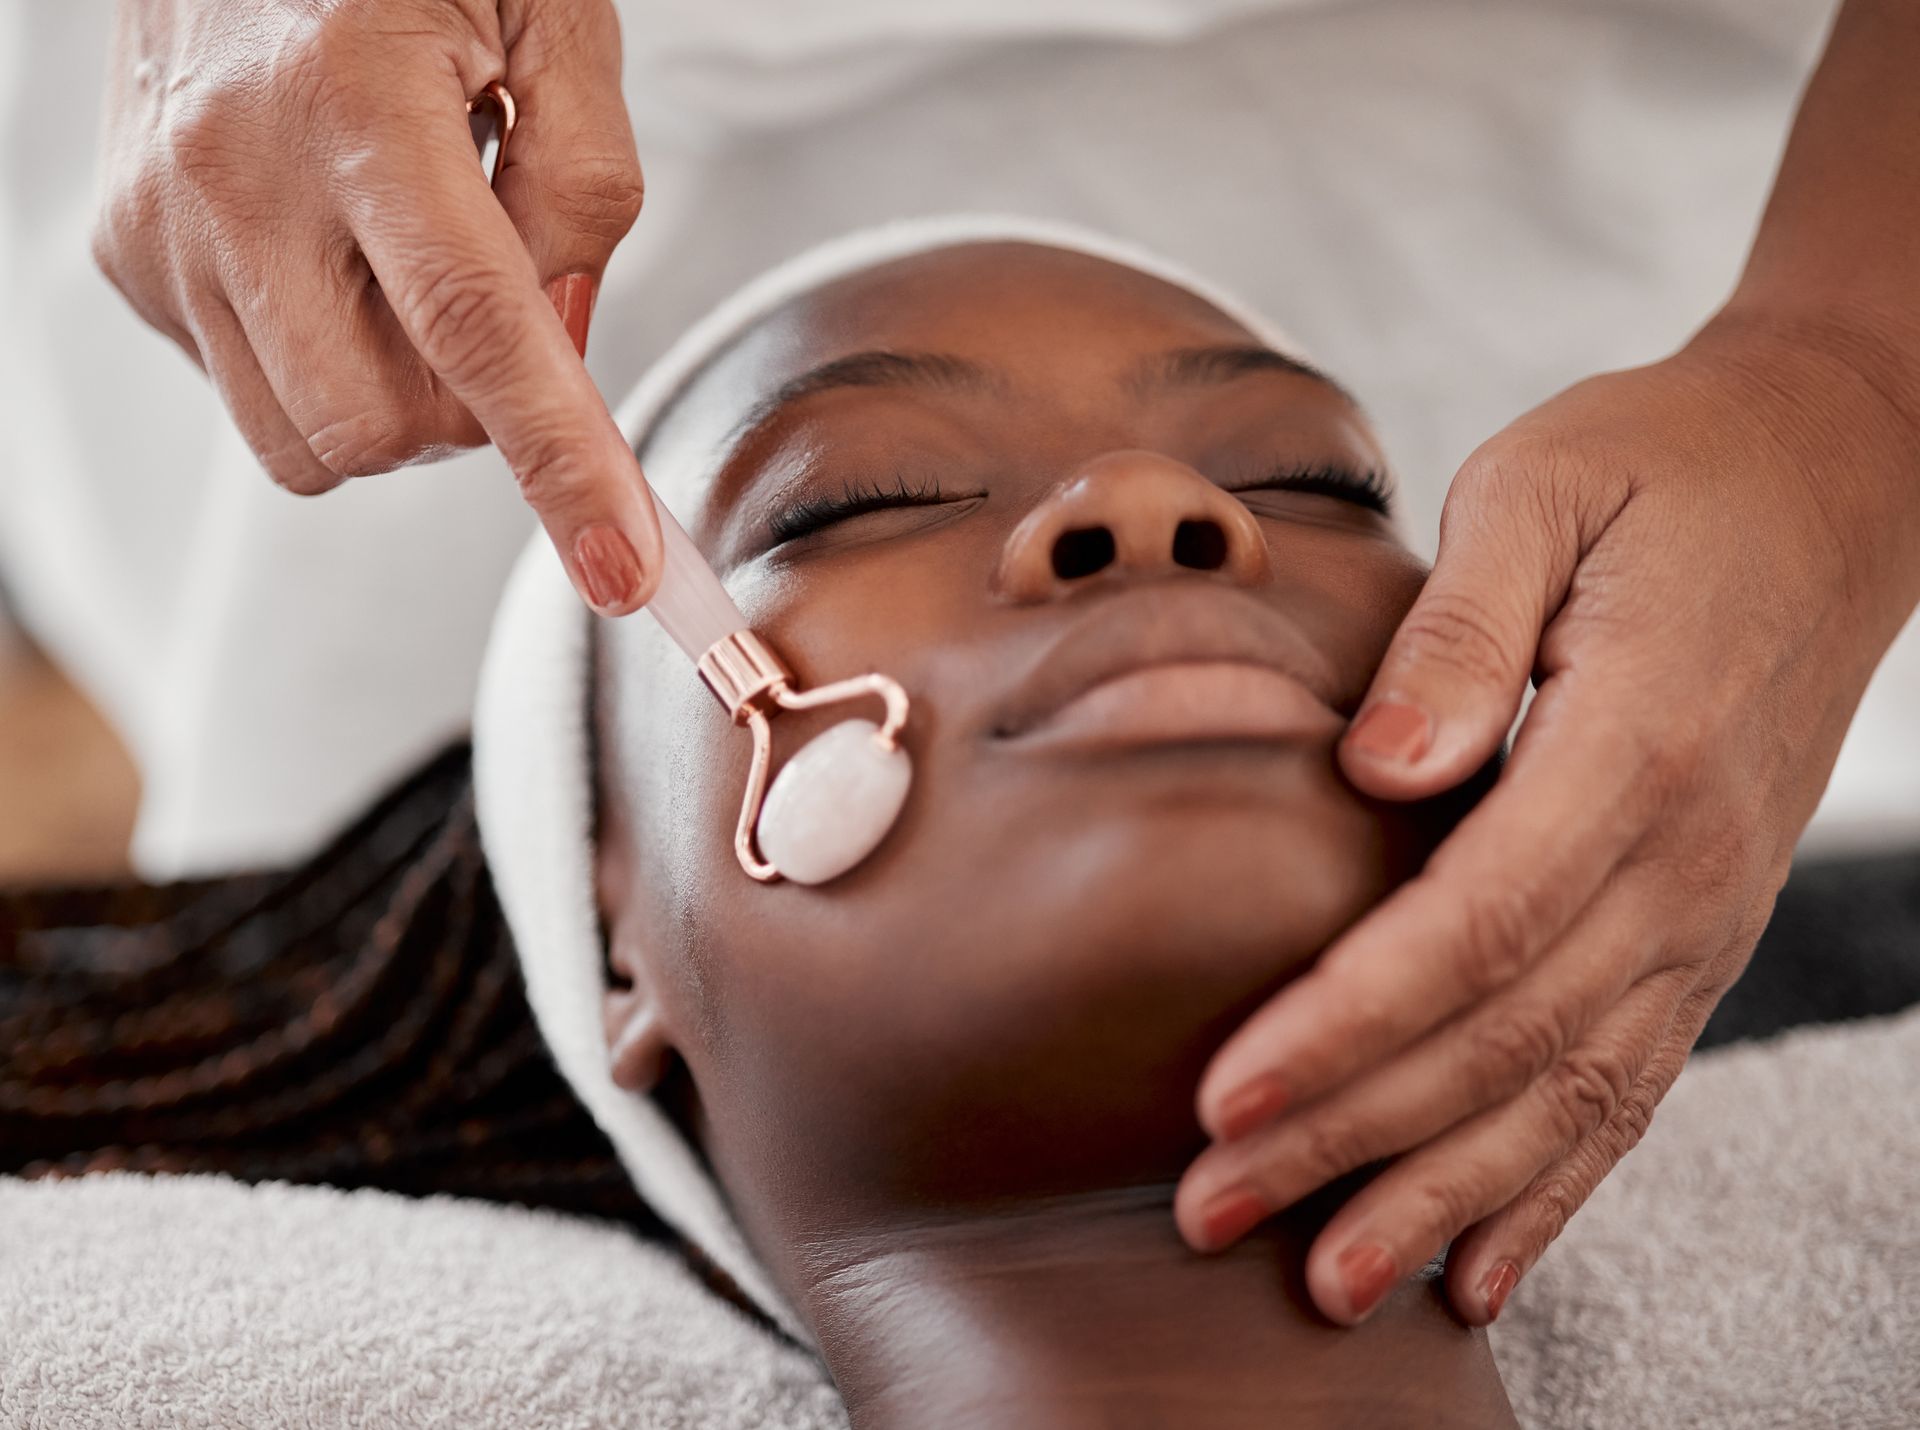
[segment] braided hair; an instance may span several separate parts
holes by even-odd
[[[526,1003],[511,939],[491,887],[473,815],[469,750],[459,745],[427,764],[320,855],[294,871],[163,887],[0,894],[0,1173],[50,1177],[106,1170],[222,1173],[246,1181],[279,1180],[474,1197],[603,1216],[661,1232],[604,1138],[554,1067]]]

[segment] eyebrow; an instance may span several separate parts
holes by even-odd
[[[846,388],[894,387],[965,393],[991,393],[1005,391],[1004,379],[980,364],[946,354],[869,350],[848,355],[823,363],[788,381],[753,406],[738,421],[720,444],[723,451],[735,451],[791,404],[823,392]]]
[[[1304,361],[1259,344],[1230,344],[1185,348],[1153,356],[1136,367],[1123,381],[1128,390],[1143,397],[1168,387],[1213,385],[1228,382],[1249,374],[1269,372],[1307,377],[1332,389],[1355,408],[1359,405],[1352,395],[1319,369]]]

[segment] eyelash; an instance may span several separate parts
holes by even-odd
[[[769,517],[769,530],[776,544],[796,540],[836,523],[877,510],[899,507],[941,504],[951,500],[931,478],[924,484],[911,484],[904,475],[896,474],[889,486],[853,478],[839,492],[801,498]]]
[[[943,504],[952,500],[933,479],[914,485],[903,475],[895,474],[890,487],[877,481],[851,480],[838,492],[801,498],[769,518],[768,526],[775,545],[794,541],[832,525],[880,509]],[[1387,516],[1390,512],[1390,488],[1383,473],[1376,469],[1360,471],[1329,464],[1277,468],[1259,481],[1227,490],[1234,495],[1263,490],[1282,490],[1329,496]]]
[[[1383,516],[1391,515],[1391,487],[1384,473],[1374,468],[1359,470],[1332,464],[1279,467],[1260,480],[1227,490],[1234,495],[1263,490],[1282,490],[1327,496],[1359,506]]]

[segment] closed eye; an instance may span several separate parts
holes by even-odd
[[[1257,491],[1284,491],[1326,496],[1353,504],[1385,516],[1392,515],[1392,488],[1384,473],[1377,469],[1359,470],[1332,464],[1279,467],[1254,483],[1228,488],[1235,496]]]
[[[891,479],[872,481],[853,478],[839,491],[798,498],[769,516],[768,529],[774,544],[793,541],[833,525],[873,511],[904,507],[941,505],[970,498],[950,496],[933,480],[915,481],[897,473]]]
[[[974,498],[949,494],[934,479],[917,480],[898,473],[885,480],[851,479],[839,490],[795,499],[768,517],[768,530],[773,544],[791,542],[870,512],[907,507],[943,505]],[[1387,477],[1377,469],[1358,470],[1333,464],[1282,466],[1256,481],[1227,489],[1238,496],[1260,491],[1282,491],[1330,497],[1390,517],[1392,493]]]

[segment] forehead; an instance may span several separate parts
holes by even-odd
[[[1055,393],[1097,387],[1131,366],[1144,353],[1187,346],[1256,341],[1247,329],[1189,291],[1129,267],[1084,254],[1025,243],[981,243],[951,247],[878,265],[803,293],[765,318],[698,372],[641,448],[649,478],[678,510],[688,511],[731,435],[757,402],[799,375],[841,356],[874,351],[936,353],[980,364],[1006,376],[1011,389]]]

